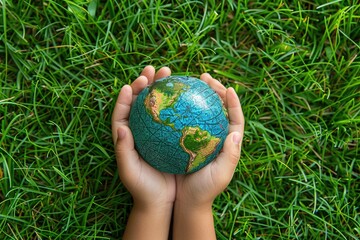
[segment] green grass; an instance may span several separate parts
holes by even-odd
[[[110,121],[115,99],[121,87],[135,79],[144,66],[151,64],[157,67],[169,66],[174,73],[198,76],[203,72],[209,72],[227,86],[233,86],[240,96],[246,121],[245,135],[241,159],[231,184],[216,200],[213,208],[218,239],[360,239],[360,156],[359,152],[360,118],[360,4],[351,0],[338,1],[206,1],[101,1],[93,0],[59,1],[1,0],[0,7],[0,239],[120,239],[132,204],[131,197],[120,182],[117,174],[110,128]]]

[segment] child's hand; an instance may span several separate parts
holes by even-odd
[[[136,99],[137,95],[148,85],[160,78],[168,76],[172,73],[168,67],[161,68],[155,75],[155,70],[151,65],[144,68],[141,74],[131,85],[125,85],[120,91],[112,117],[112,132],[119,174],[122,182],[131,194],[134,200],[134,206],[138,206],[156,209],[163,207],[170,207],[171,210],[175,199],[176,187],[174,175],[159,172],[146,163],[139,155],[135,149],[133,136],[128,126],[128,120],[132,102]]]
[[[229,133],[225,141],[222,151],[215,160],[197,172],[187,175],[176,175],[176,198],[174,206],[174,229],[173,236],[174,240],[183,239],[190,239],[205,240],[216,239],[212,211],[212,204],[215,197],[223,191],[227,186],[232,178],[235,169],[239,160],[244,128],[244,119],[240,103],[237,95],[232,88],[227,89],[219,82],[214,79],[208,74],[202,74],[200,78],[211,86],[219,95],[223,100],[228,111],[230,124],[229,129]]]
[[[240,152],[244,129],[244,119],[240,103],[237,95],[233,88],[226,89],[220,82],[214,79],[208,74],[202,74],[200,78],[212,87],[222,99],[228,111],[230,124],[229,127],[229,133],[225,141],[224,146],[222,151],[215,160],[205,167],[197,172],[187,175],[176,175],[176,182],[177,187],[176,198],[176,202],[180,201],[183,204],[189,204],[194,207],[205,206],[210,206],[217,195],[221,193],[227,186],[232,178],[235,169],[240,157]]]

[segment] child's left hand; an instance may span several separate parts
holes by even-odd
[[[156,80],[163,77],[169,76],[171,72],[169,68],[163,67],[156,74],[153,66],[146,66],[139,77],[130,85],[124,85],[120,92],[112,116],[112,132],[119,174],[122,182],[134,198],[134,206],[146,207],[149,209],[170,208],[172,209],[175,198],[176,190],[175,175],[160,172],[149,165],[141,158],[135,149],[133,136],[128,125],[128,121],[131,105],[141,91],[143,89]]]
[[[241,147],[244,131],[244,117],[238,96],[233,88],[226,88],[218,81],[212,78],[209,74],[206,73],[201,75],[200,79],[207,83],[220,97],[223,101],[228,111],[230,124],[229,125],[229,133],[226,139],[222,150],[215,160],[197,172],[187,175],[176,175],[176,202],[180,202],[183,204],[191,205],[196,207],[200,206],[211,207],[212,203],[216,196],[222,192],[228,185],[232,178],[240,157]]]

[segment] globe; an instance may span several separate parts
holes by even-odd
[[[142,90],[132,105],[129,120],[129,125],[133,135],[136,149],[142,158],[149,164],[160,171],[175,174],[188,174],[199,170],[211,162],[218,154],[221,150],[226,137],[228,133],[229,122],[226,110],[221,99],[215,91],[204,82],[196,78],[184,76],[170,76],[156,81],[151,85]]]

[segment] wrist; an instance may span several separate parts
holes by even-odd
[[[127,239],[168,239],[171,220],[172,212],[172,204],[159,204],[161,205],[154,204],[150,204],[134,200],[133,208],[132,208],[125,231],[123,237],[124,240]]]
[[[189,208],[202,209],[202,208],[207,209],[212,207],[213,202],[215,199],[215,198],[203,196],[199,197],[200,196],[188,196],[185,194],[178,194],[176,197],[174,205],[177,205],[183,207]]]
[[[203,240],[216,239],[212,209],[212,202],[204,202],[203,204],[193,203],[190,201],[184,201],[176,200],[174,206],[174,227],[173,234],[174,240],[183,239],[192,239]]]
[[[181,209],[184,211],[207,212],[212,212],[212,205],[213,201],[205,201],[201,202],[188,200],[178,199],[177,198],[174,204],[174,208]]]
[[[150,202],[135,200],[134,198],[133,209],[134,209],[142,212],[151,214],[152,213],[167,213],[172,212],[172,211],[174,204],[175,203],[169,202],[158,202],[156,201]]]

